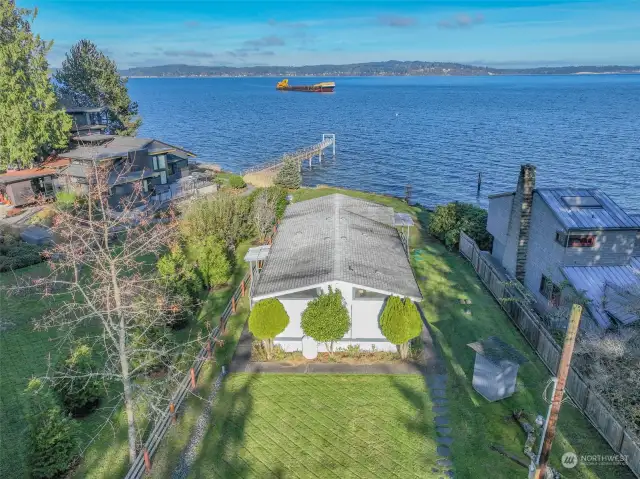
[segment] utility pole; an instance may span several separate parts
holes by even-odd
[[[564,393],[577,333],[580,322],[582,311],[581,305],[574,304],[571,311],[571,314],[565,337],[562,353],[557,373],[556,386],[554,392],[549,415],[545,428],[546,432],[544,436],[538,464],[534,474],[534,479],[544,479],[551,450],[556,431],[556,427]]]

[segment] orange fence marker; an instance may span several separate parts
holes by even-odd
[[[241,294],[243,298],[245,295],[245,282],[244,279],[241,283]]]
[[[210,360],[212,356],[211,343],[210,339],[206,344],[207,352],[207,359],[209,359]]]
[[[195,390],[196,386],[196,382],[195,373],[194,367],[190,369],[191,381],[191,386],[192,390]]]
[[[151,472],[151,463],[149,455],[148,450],[145,448],[143,452],[145,465],[145,469],[147,474],[150,474]]]
[[[170,403],[169,407],[170,413],[172,417],[172,421],[175,425],[176,421],[175,407],[174,403]]]
[[[276,231],[276,227],[274,224],[273,228],[273,232],[275,235]]]
[[[232,313],[235,314],[236,312],[236,302],[235,297],[232,297],[231,304],[232,302]]]

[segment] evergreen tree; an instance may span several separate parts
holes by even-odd
[[[324,293],[308,303],[307,307],[301,317],[301,327],[305,335],[309,336],[319,342],[324,342],[331,355],[334,349],[334,342],[341,339],[348,331],[350,327],[350,317],[341,293],[339,289],[333,290],[330,286],[328,293]]]
[[[10,0],[0,0],[0,172],[10,166],[29,167],[34,159],[46,157],[53,150],[65,148],[68,144],[71,120],[67,114],[57,106],[57,100],[52,86],[48,78],[48,65],[46,57],[53,43],[45,41],[31,31],[31,24],[36,17],[37,11],[19,8]]]
[[[297,160],[286,159],[282,167],[277,174],[274,180],[274,184],[288,189],[298,189],[301,185],[301,179],[300,168]]]
[[[109,123],[109,132],[121,135],[135,135],[142,122],[138,115],[138,105],[130,99],[126,86],[127,80],[121,77],[118,71],[116,63],[99,50],[95,44],[88,40],[81,40],[73,46],[63,62],[61,69],[56,72],[55,79],[58,83],[58,96],[69,98],[80,106],[100,106],[108,109]]]
[[[402,359],[406,359],[409,351],[409,341],[419,335],[422,329],[422,320],[415,304],[408,298],[402,299],[396,296],[390,296],[387,301],[380,319],[380,328],[385,337],[392,343],[399,346],[400,353]]]

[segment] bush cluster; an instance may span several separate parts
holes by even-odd
[[[81,342],[72,348],[66,358],[60,361],[56,369],[54,389],[65,408],[68,412],[74,415],[87,413],[96,407],[103,394],[102,382],[94,376],[96,368],[91,347]]]
[[[244,180],[241,176],[237,175],[231,175],[229,178],[229,186],[234,189],[240,189],[245,188],[246,184]]]
[[[4,234],[0,233],[0,272],[6,272],[39,263],[43,261],[42,253],[43,249],[41,246],[29,244],[23,241],[18,237],[11,234]]]
[[[429,232],[444,243],[448,248],[453,249],[458,248],[460,232],[463,231],[475,241],[481,250],[491,250],[493,237],[486,231],[487,219],[488,215],[486,210],[468,203],[453,202],[448,204],[436,207],[435,211],[431,216],[429,222]]]

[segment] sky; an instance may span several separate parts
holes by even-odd
[[[420,0],[406,1],[340,0],[285,0],[233,1],[211,0],[189,1],[147,0],[106,1],[84,0],[17,0],[18,6],[40,10],[33,29],[45,39],[55,41],[48,59],[52,67],[58,67],[72,44],[83,38],[90,39],[117,62],[120,68],[172,64],[245,66],[250,65],[293,65],[334,64],[392,60],[443,61],[500,67],[515,67],[569,65],[640,65],[640,0]]]

